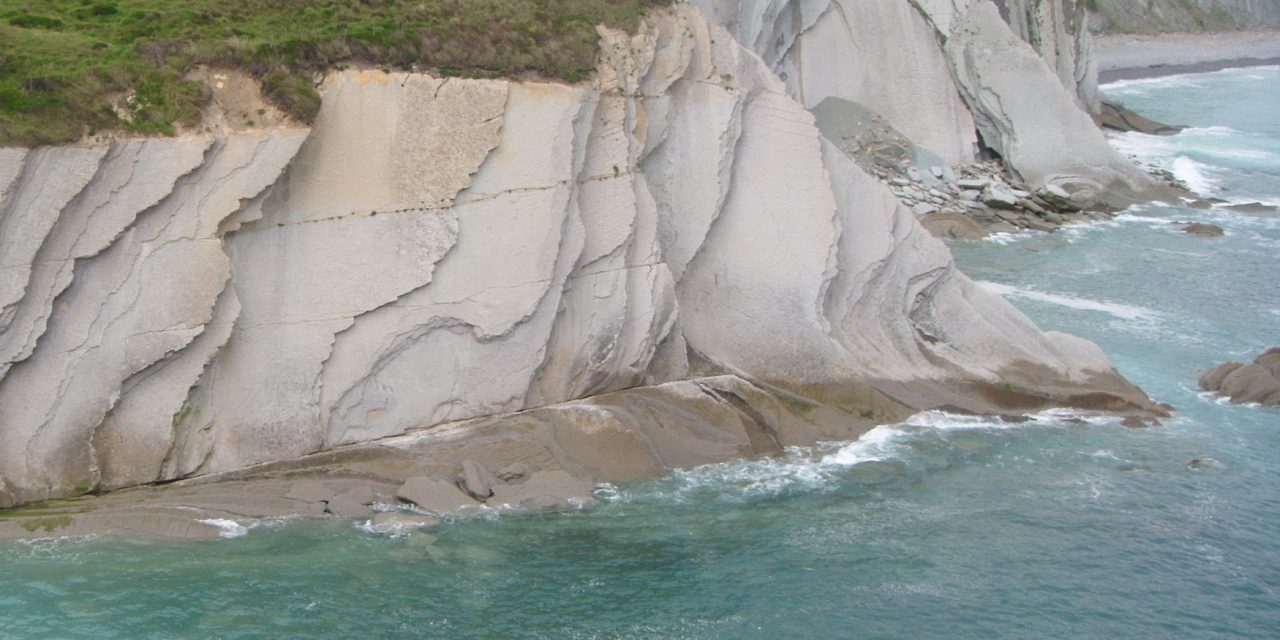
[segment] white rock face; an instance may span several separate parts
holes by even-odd
[[[1092,121],[1048,64],[1026,41],[1016,35],[1002,17],[999,8],[989,0],[955,0],[955,5],[938,0],[920,5],[925,12],[936,10],[934,25],[947,25],[945,50],[960,91],[973,114],[984,143],[994,149],[1023,181],[1036,188],[1053,183],[1073,193],[1084,191],[1097,195],[1107,193],[1141,198],[1157,195],[1155,182],[1112,149]]]
[[[789,94],[810,110],[831,96],[856,103],[884,118],[931,157],[924,165],[941,164],[951,165],[973,161],[976,145],[974,123],[953,81],[934,30],[907,0],[692,0],[717,22],[729,28],[738,40],[756,52],[784,80]]]
[[[0,153],[0,294],[0,506],[106,488],[231,471],[441,424],[532,409],[631,388],[724,373],[751,381],[752,398],[769,388],[856,413],[876,397],[919,408],[947,403],[983,408],[997,401],[956,391],[1004,383],[1060,401],[1097,393],[1134,407],[1147,399],[1114,373],[1097,347],[1065,336],[1043,334],[1003,299],[978,290],[957,271],[945,246],[930,237],[892,194],[819,134],[812,115],[765,62],[687,4],[650,19],[637,36],[606,33],[595,87],[348,71],[329,76],[323,108],[312,130]],[[659,405],[680,414],[661,419],[690,429],[728,406],[687,385]],[[1015,116],[1000,131],[1019,144],[1032,144]],[[707,457],[664,456],[662,465],[696,464]],[[964,31],[965,48],[980,47],[980,33]],[[624,462],[582,458],[606,471]],[[837,81],[813,76],[811,88]]]
[[[1085,0],[1056,0],[1048,2],[1040,0],[997,0],[997,4],[1014,33],[1033,47],[1055,73],[1062,84],[1076,99],[1081,109],[1096,115],[1101,110],[1101,98],[1097,83],[1097,60],[1093,53]]]

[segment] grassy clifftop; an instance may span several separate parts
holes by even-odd
[[[649,7],[669,4],[671,0],[0,0],[0,146],[50,144],[78,139],[87,131],[118,129],[145,134],[171,134],[175,124],[195,124],[209,95],[204,85],[183,78],[194,65],[207,64],[244,69],[259,79],[267,97],[285,112],[308,123],[320,107],[310,74],[345,63],[373,64],[395,69],[429,68],[445,74],[488,77],[531,73],[575,82],[592,72],[599,23],[631,30]]]

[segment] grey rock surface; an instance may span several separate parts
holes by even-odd
[[[477,501],[464,494],[454,485],[444,481],[422,476],[416,476],[406,480],[404,484],[397,490],[397,497],[427,511],[442,513],[448,513],[480,505]]]

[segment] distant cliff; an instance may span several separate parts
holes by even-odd
[[[1088,0],[1087,4],[1090,10],[1090,27],[1092,31],[1131,33],[1211,31],[1241,29],[1274,28],[1280,27],[1280,0]]]

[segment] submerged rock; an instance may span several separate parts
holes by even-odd
[[[1201,223],[1192,223],[1181,227],[1186,234],[1207,237],[1219,237],[1224,235],[1224,230],[1220,227],[1216,225]]]
[[[524,484],[514,486],[502,485],[495,487],[494,495],[488,502],[488,506],[536,510],[564,509],[594,501],[591,484],[575,478],[563,470],[534,472]]]
[[[1256,214],[1265,213],[1274,213],[1279,209],[1275,206],[1265,204],[1258,202],[1227,205],[1223,208],[1236,212]]]
[[[393,534],[406,532],[433,527],[439,525],[439,520],[429,516],[399,512],[385,512],[374,515],[370,524],[370,529],[376,533]]]

